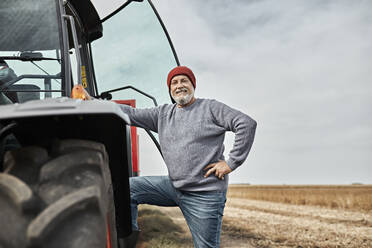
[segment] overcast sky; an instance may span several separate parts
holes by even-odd
[[[223,102],[249,115],[258,122],[255,142],[246,162],[230,175],[230,183],[275,184],[329,184],[372,183],[372,28],[372,1],[347,1],[337,0],[331,1],[265,0],[259,1],[247,0],[153,0],[170,34],[182,64],[191,67],[197,78],[196,97],[213,98]],[[142,175],[166,174],[165,166],[143,132],[140,135],[141,152],[140,163]],[[226,140],[226,152],[232,147],[234,135],[228,134]]]

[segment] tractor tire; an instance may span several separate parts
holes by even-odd
[[[4,173],[0,173],[0,221],[4,226],[0,231],[0,248],[94,248],[117,247],[117,242],[115,222],[115,213],[112,184],[109,167],[108,158],[104,145],[95,142],[82,140],[63,140],[54,142],[48,153],[45,148],[31,146],[9,151],[4,155]]]

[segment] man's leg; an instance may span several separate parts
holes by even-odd
[[[219,247],[220,243],[220,235],[222,223],[223,212],[226,200],[226,192],[183,192],[179,205],[183,213],[192,234],[194,245],[197,248],[213,247],[214,248]]]
[[[138,211],[137,205],[142,204],[146,204],[162,206],[177,206],[176,201],[177,196],[176,191],[173,186],[168,176],[147,176],[143,177],[131,177],[130,180],[131,211],[132,219],[132,230],[139,230],[137,221]]]

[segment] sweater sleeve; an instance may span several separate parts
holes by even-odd
[[[158,132],[158,125],[159,107],[141,109],[133,108],[130,106],[122,104],[119,105],[122,111],[128,115],[131,122],[131,124],[130,125],[143,128],[148,129],[155,132]]]
[[[211,106],[212,115],[217,125],[221,126],[227,131],[231,131],[235,133],[235,138],[232,150],[230,151],[228,160],[226,161],[229,167],[234,170],[238,167],[244,162],[248,155],[254,140],[257,122],[247,115],[224,104],[217,101],[213,100]]]

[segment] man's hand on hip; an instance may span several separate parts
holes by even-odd
[[[217,177],[221,180],[223,180],[225,175],[231,172],[232,171],[231,169],[224,160],[220,160],[219,162],[210,164],[204,168],[204,171],[208,170],[204,177],[207,177],[213,173],[214,173],[216,177]]]

